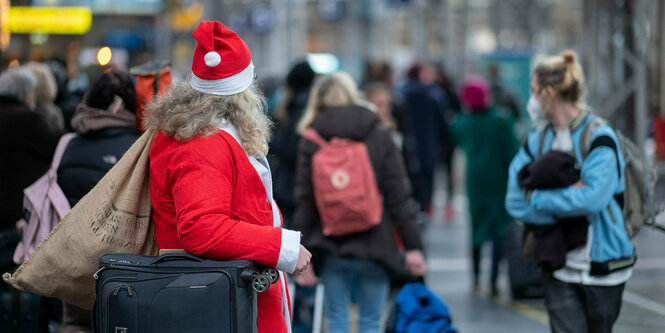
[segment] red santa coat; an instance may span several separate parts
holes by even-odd
[[[293,248],[299,244],[299,234],[275,226],[272,206],[267,196],[264,184],[239,143],[227,132],[220,130],[215,134],[207,138],[198,137],[183,143],[159,132],[154,139],[150,148],[150,191],[157,244],[160,249],[183,249],[187,252],[201,257],[224,260],[237,259],[249,259],[267,266],[290,272],[294,270]],[[274,283],[270,289],[257,297],[259,332],[287,332],[283,311],[288,301],[286,290],[282,290],[283,283]],[[285,260],[285,253],[291,251],[289,260]],[[297,245],[293,241],[295,233],[298,238]]]

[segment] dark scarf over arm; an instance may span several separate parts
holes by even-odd
[[[566,259],[566,252],[586,244],[588,232],[589,218],[585,217],[560,218],[554,226],[540,226],[526,225],[524,234],[525,246],[523,254],[534,259],[544,271],[552,271],[564,267]],[[574,157],[569,154],[557,151],[550,151],[522,168],[518,174],[518,183],[523,190],[530,191],[536,189],[554,189],[570,186],[580,180],[580,169]]]

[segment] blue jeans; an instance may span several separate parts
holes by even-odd
[[[323,264],[321,276],[325,285],[325,301],[326,317],[328,324],[328,333],[349,333],[349,320],[348,309],[353,299],[357,304],[359,313],[358,326],[358,333],[380,333],[381,318],[386,306],[389,292],[390,282],[388,271],[382,266],[372,261],[330,256],[326,256]]]

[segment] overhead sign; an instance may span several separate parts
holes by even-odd
[[[90,8],[93,14],[110,15],[153,15],[161,11],[164,7],[164,0],[34,0],[31,2],[33,6],[84,6]]]
[[[88,8],[82,7],[23,7],[15,6],[9,8],[7,15],[7,19],[2,21],[2,31],[8,31],[12,33],[33,33],[37,32],[51,34],[84,34],[88,32],[92,23],[92,14]]]
[[[0,51],[5,51],[8,47],[10,43],[10,32],[5,29],[4,30],[0,24]],[[5,22],[7,18],[10,5],[10,0],[0,0],[0,22]]]
[[[171,26],[174,31],[193,31],[201,20],[205,8],[203,4],[198,2],[191,5],[184,9],[176,9],[171,15]]]

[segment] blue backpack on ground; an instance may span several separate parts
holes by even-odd
[[[389,316],[386,327],[386,333],[448,333],[457,332],[457,329],[452,322],[449,310],[445,303],[432,292],[427,287],[421,283],[407,283],[400,291],[395,300],[395,304]]]

